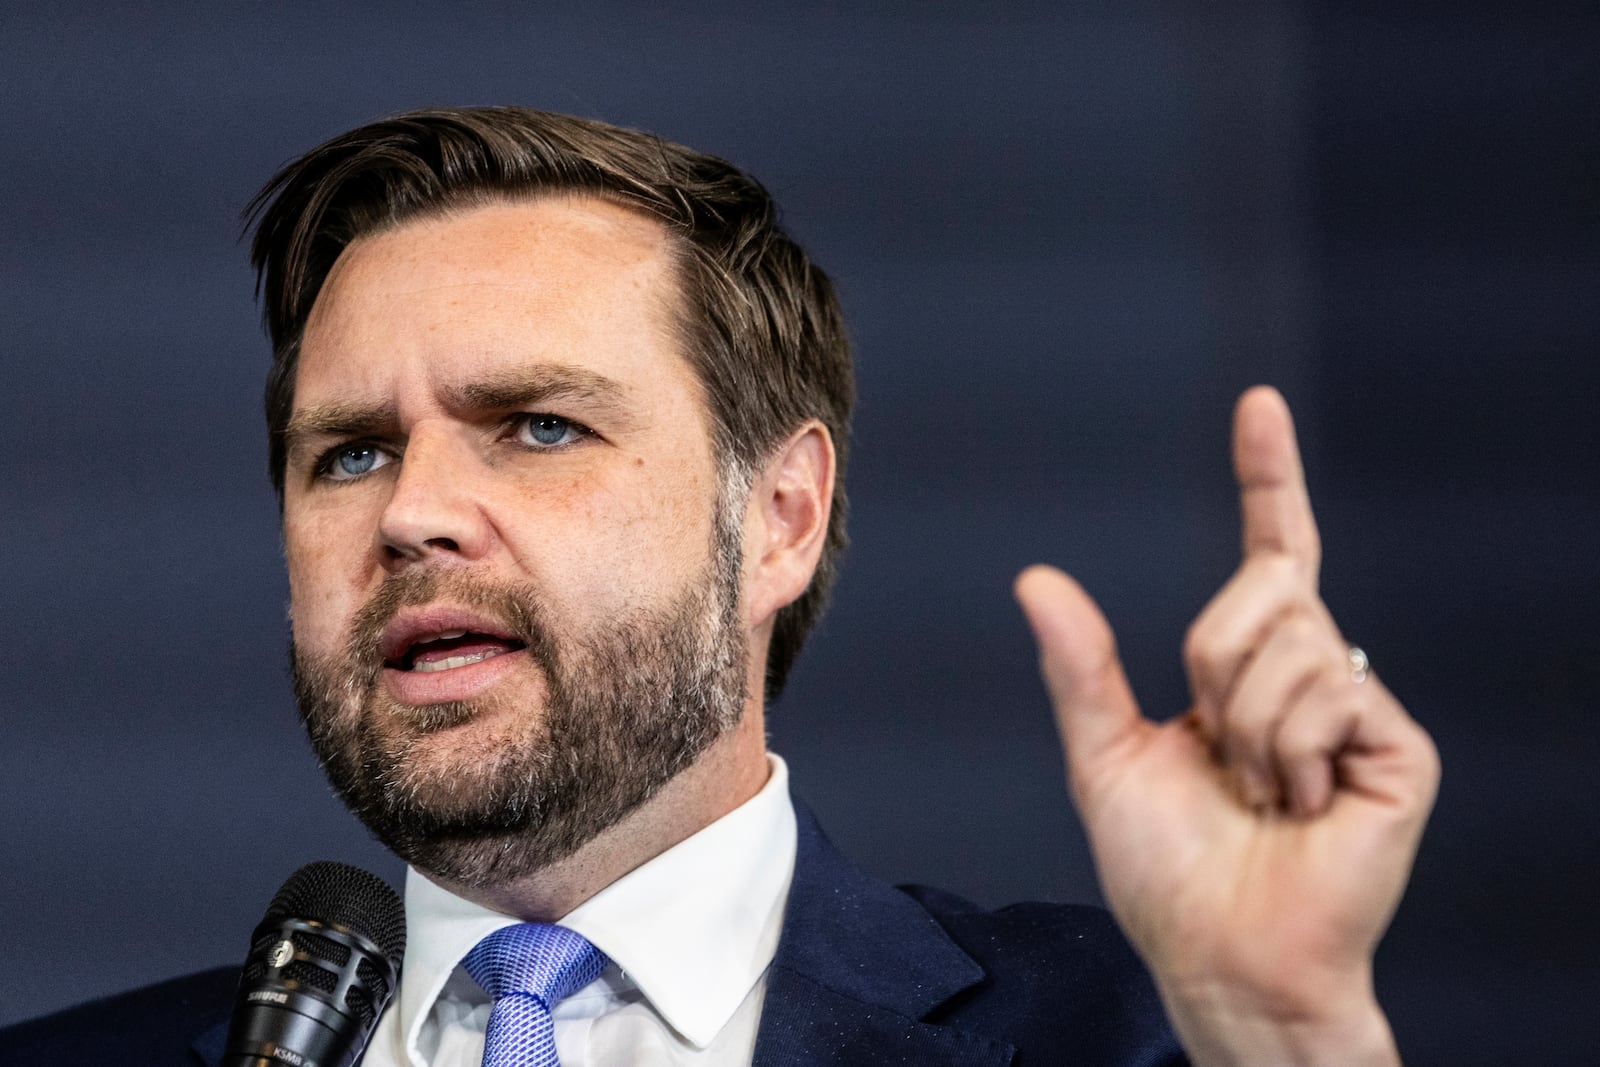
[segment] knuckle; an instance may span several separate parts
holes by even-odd
[[[1224,679],[1229,656],[1216,635],[1209,627],[1194,627],[1184,638],[1184,658],[1191,672],[1197,680],[1206,685],[1220,685]]]
[[[1307,611],[1298,605],[1283,618],[1279,625],[1285,640],[1295,648],[1303,650],[1325,646],[1328,641],[1326,632],[1320,621]]]
[[[1442,760],[1436,742],[1421,726],[1412,722],[1416,738],[1415,745],[1417,763],[1429,782],[1435,783],[1439,780],[1442,770]]]
[[[1208,642],[1204,620],[1197,620],[1190,624],[1185,632],[1182,645],[1182,653],[1186,662],[1192,665],[1198,665],[1207,661]]]
[[[1300,586],[1302,579],[1302,562],[1287,552],[1268,552],[1253,558],[1247,565],[1256,569],[1261,580],[1276,588],[1288,588]]]

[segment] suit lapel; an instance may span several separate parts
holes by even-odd
[[[1011,1062],[1013,1047],[976,1034],[921,1021],[941,1004],[983,980],[984,970],[953,942],[919,904],[901,892],[865,876],[841,856],[826,839],[807,807],[796,801],[798,833],[796,864],[778,950],[770,970],[753,1067],[788,1067],[906,1062],[922,1065],[999,1065]]]

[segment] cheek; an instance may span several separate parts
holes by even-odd
[[[285,525],[285,555],[290,588],[290,611],[296,645],[307,650],[326,651],[341,643],[350,619],[357,607],[349,579],[357,564],[354,540],[322,528],[322,524],[311,522]]]
[[[687,581],[702,574],[710,553],[714,492],[704,478],[686,477],[682,469],[653,468],[642,461],[628,464],[626,476],[599,483],[583,478],[556,485],[546,483],[519,495],[516,513],[503,512],[498,525],[521,570],[552,596],[568,601],[573,609],[618,608],[663,602],[676,594]]]

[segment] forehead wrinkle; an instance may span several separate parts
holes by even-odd
[[[698,365],[686,353],[682,319],[686,313],[681,241],[656,218],[603,198],[571,197],[508,198],[408,220],[367,233],[352,241],[331,267],[309,312],[304,338],[314,334],[335,349],[361,342],[366,321],[345,306],[354,294],[410,304],[410,299],[432,291],[443,296],[429,330],[453,332],[464,309],[470,326],[473,295],[527,307],[534,315],[565,306],[571,296],[558,284],[553,290],[539,271],[524,275],[524,248],[502,248],[473,258],[471,277],[414,274],[413,267],[438,263],[437,245],[455,243],[450,224],[478,222],[497,209],[538,207],[540,200],[568,201],[566,206],[603,209],[599,218],[557,219],[557,228],[576,225],[622,236],[626,241],[612,264],[623,272],[621,297],[644,310],[645,323],[675,363],[688,372],[688,384],[702,407],[708,400]],[[647,412],[642,395],[626,382],[560,360],[556,352],[523,351],[524,364],[475,370],[470,381],[452,383],[424,369],[424,387],[442,408],[459,412],[523,409],[542,401],[573,401],[603,409],[605,417],[636,422]],[[352,431],[378,433],[403,428],[398,406],[382,413],[355,405],[332,403],[309,408],[286,425],[285,439]],[[445,342],[480,349],[489,362],[500,362],[523,346],[515,339],[478,336]],[[400,252],[403,270],[386,261],[381,270],[368,260],[381,244],[388,247],[385,256]],[[496,222],[503,230],[519,232],[518,226]],[[530,220],[520,220],[520,229],[530,229]]]

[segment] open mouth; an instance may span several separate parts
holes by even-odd
[[[467,666],[522,649],[526,646],[521,642],[492,634],[465,630],[451,630],[421,637],[410,643],[401,654],[385,660],[385,666],[397,670],[420,673],[439,672]]]

